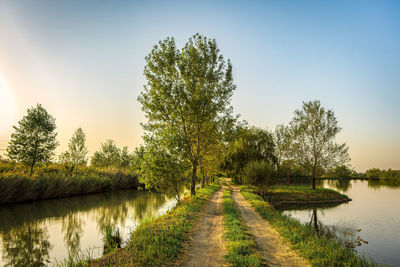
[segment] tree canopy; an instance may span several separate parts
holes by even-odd
[[[164,149],[176,151],[190,162],[192,175],[191,184],[191,194],[195,195],[195,184],[197,180],[198,167],[202,159],[221,141],[224,131],[232,125],[235,119],[232,115],[232,109],[230,102],[235,86],[233,82],[231,63],[222,56],[215,40],[198,34],[192,36],[181,50],[177,49],[174,38],[168,38],[159,42],[146,58],[146,66],[144,72],[147,82],[138,100],[142,104],[142,108],[148,120],[143,126],[145,131],[145,142],[149,143],[154,139],[150,136],[157,136],[157,140],[162,137]]]
[[[18,126],[13,126],[15,131],[11,134],[11,138],[7,150],[7,155],[11,160],[23,163],[24,164],[30,166],[30,172],[33,173],[33,170],[36,163],[49,162],[53,157],[55,148],[58,146],[57,137],[55,120],[41,104],[37,104],[36,107],[29,108],[26,115],[18,122]]]
[[[312,178],[312,186],[315,190],[315,179],[318,174],[318,170],[325,170],[345,164],[350,160],[348,153],[348,148],[346,144],[336,144],[335,139],[336,135],[341,131],[336,118],[332,110],[327,110],[321,106],[320,101],[314,100],[315,101],[303,102],[302,108],[295,111],[295,115],[290,124],[294,135],[291,150],[292,156],[296,163],[304,168]]]
[[[60,161],[63,163],[68,163],[74,165],[86,165],[87,163],[87,158],[88,150],[86,146],[86,136],[82,129],[78,128],[74,133],[68,144],[68,150],[61,154],[60,157]]]
[[[243,127],[238,129],[235,140],[231,143],[226,156],[224,164],[224,168],[233,176],[232,178],[237,182],[241,182],[241,173],[245,165],[253,161],[264,161],[274,163],[276,162],[276,157],[274,153],[274,144],[273,135],[267,130],[255,127]]]

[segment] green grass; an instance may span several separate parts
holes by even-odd
[[[225,219],[224,224],[225,230],[224,234],[224,238],[226,242],[227,253],[225,257],[230,266],[262,266],[262,258],[257,252],[256,248],[256,244],[253,237],[249,234],[247,229],[242,224],[240,220],[239,210],[237,209],[231,196],[232,192],[229,190],[225,190],[223,193],[223,214]]]
[[[179,205],[161,217],[145,220],[132,234],[127,246],[99,259],[89,263],[89,266],[169,266],[173,265],[182,251],[183,244],[188,238],[189,233],[196,221],[201,209],[211,196],[220,186],[214,183],[196,191],[196,197],[187,197],[183,199]]]
[[[336,191],[331,189],[323,188],[316,188],[314,191],[310,186],[298,185],[278,185],[270,187],[268,198],[274,206],[293,204],[303,205],[308,204],[325,203],[327,204],[335,202],[335,203],[346,202],[351,200],[347,196]]]
[[[263,218],[270,222],[270,223],[279,233],[282,237],[288,240],[293,250],[298,250],[302,256],[310,261],[313,266],[376,266],[376,263],[371,263],[364,259],[357,256],[356,252],[341,245],[338,240],[322,235],[321,236],[317,235],[313,228],[302,224],[296,219],[284,215],[276,211],[273,206],[264,200],[258,195],[254,193],[253,189],[246,186],[241,186],[241,193],[251,204]]]
[[[102,169],[91,167],[82,166],[73,168],[71,166],[60,164],[52,164],[37,167],[33,176],[30,176],[26,167],[21,164],[0,162],[0,204],[6,204],[27,201],[47,199],[102,192],[114,190],[133,188],[137,187],[138,183],[137,175],[135,173],[123,170],[109,169]]]

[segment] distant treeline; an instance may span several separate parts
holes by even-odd
[[[400,170],[394,170],[390,169],[390,168],[386,170],[377,168],[373,168],[368,170],[364,173],[359,173],[351,169],[346,166],[340,166],[326,172],[322,177],[325,178],[351,179],[355,179],[386,180],[400,180]]]

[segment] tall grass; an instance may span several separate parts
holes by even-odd
[[[306,225],[302,224],[296,219],[284,215],[276,211],[269,203],[265,201],[250,188],[246,186],[241,186],[241,193],[251,204],[264,219],[268,220],[273,227],[280,233],[280,235],[290,242],[292,248],[299,251],[303,257],[307,258],[312,264],[314,266],[377,266],[376,264],[359,257],[356,252],[341,245],[338,240],[323,235],[319,236],[314,229]]]
[[[55,198],[94,193],[137,187],[138,183],[136,174],[128,171],[112,169],[102,169],[84,166],[74,167],[68,165],[58,164],[45,165],[37,167],[33,176],[30,176],[26,167],[21,164],[0,162],[0,204]]]
[[[240,267],[241,266],[262,266],[262,260],[261,256],[257,253],[256,246],[253,236],[251,236],[245,226],[241,223],[240,218],[240,213],[238,209],[237,209],[231,196],[232,193],[231,190],[225,190],[223,193],[223,214],[225,219],[224,224],[225,230],[224,234],[224,238],[226,242],[227,253],[225,257],[230,266]]]

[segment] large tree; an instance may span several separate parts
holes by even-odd
[[[22,118],[18,123],[18,126],[13,126],[15,132],[11,134],[11,138],[7,150],[7,155],[11,160],[19,162],[29,166],[31,175],[33,174],[33,170],[36,163],[49,162],[54,154],[54,149],[57,147],[58,143],[56,139],[57,133],[55,132],[56,128],[55,120],[42,105],[38,104],[34,107],[27,110],[27,115]]]
[[[221,141],[223,132],[234,120],[230,103],[231,97],[235,87],[233,83],[231,63],[221,55],[215,40],[197,34],[191,37],[182,50],[177,49],[174,38],[168,38],[159,42],[146,58],[147,64],[143,72],[148,82],[138,99],[148,120],[144,125],[145,135],[164,137],[164,145],[172,150],[177,151],[191,163],[191,194],[195,196],[195,184],[197,180],[198,166],[207,153]]]
[[[325,170],[339,166],[344,164],[350,160],[348,153],[348,148],[346,144],[336,144],[335,139],[336,135],[341,131],[336,118],[332,110],[327,110],[321,106],[320,101],[314,100],[315,101],[303,102],[302,108],[295,111],[295,115],[290,123],[294,136],[292,147],[292,156],[296,163],[306,169],[312,180],[312,188],[315,189],[315,179],[318,174],[318,170]]]
[[[60,161],[64,163],[69,163],[75,165],[86,165],[87,163],[87,158],[88,150],[85,143],[86,143],[86,138],[85,134],[81,128],[78,128],[74,133],[68,144],[68,150],[61,154],[60,157]]]

